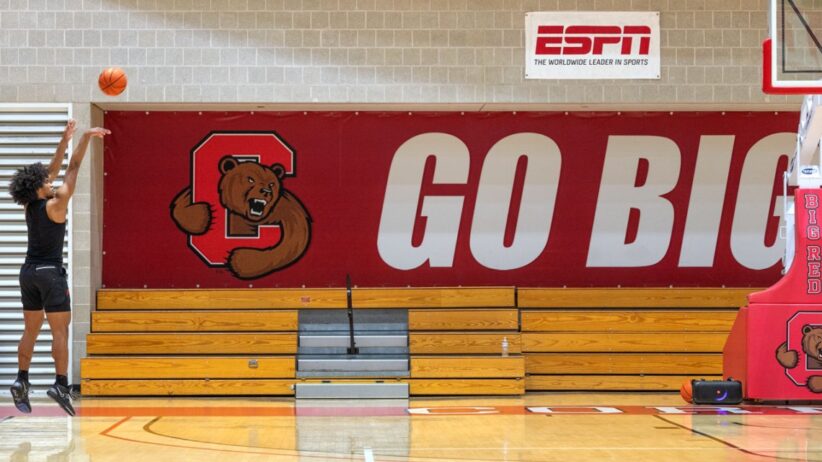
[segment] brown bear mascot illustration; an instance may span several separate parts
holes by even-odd
[[[803,334],[802,343],[803,352],[807,355],[807,363],[808,369],[819,369],[822,374],[822,327],[805,325],[802,330]],[[796,350],[788,350],[787,342],[783,342],[778,348],[776,352],[777,361],[785,368],[792,369],[798,365],[799,355]],[[822,393],[822,375],[815,375],[808,378],[807,385],[811,392]]]
[[[269,167],[254,161],[239,161],[230,155],[220,159],[219,169],[222,174],[218,186],[221,205],[228,210],[228,234],[232,236],[256,236],[260,225],[280,225],[282,236],[280,242],[273,247],[261,249],[242,247],[236,248],[229,253],[225,264],[236,277],[243,279],[252,279],[261,277],[296,262],[304,253],[310,241],[311,218],[300,200],[283,187],[284,168],[278,164]],[[172,218],[179,228],[190,235],[202,235],[210,229],[214,212],[207,202],[192,202],[192,189],[189,185],[175,197],[170,205]]]

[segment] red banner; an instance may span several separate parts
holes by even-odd
[[[105,124],[112,132],[105,145],[103,281],[106,287],[340,287],[349,273],[359,286],[448,286],[465,285],[566,286],[767,286],[778,280],[783,243],[777,236],[782,204],[781,178],[794,143],[797,113],[352,113],[109,112]]]

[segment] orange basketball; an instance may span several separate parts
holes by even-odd
[[[103,93],[112,96],[118,95],[124,91],[127,85],[127,77],[124,71],[121,68],[115,67],[104,69],[101,73],[98,80],[99,87]]]
[[[684,401],[688,403],[692,403],[692,384],[690,380],[686,380],[682,385],[680,389],[680,394]]]

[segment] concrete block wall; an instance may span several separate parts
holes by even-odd
[[[0,102],[71,102],[82,127],[103,119],[97,106],[113,103],[321,103],[434,103],[469,103],[529,107],[552,104],[574,107],[606,105],[628,108],[638,105],[669,109],[678,105],[731,109],[793,103],[795,99],[764,96],[760,91],[760,46],[767,29],[766,0],[0,0]],[[564,11],[660,11],[662,34],[662,72],[660,80],[524,81],[524,14],[529,11]],[[84,352],[95,290],[100,286],[102,159],[99,151],[84,165],[74,203],[74,373]],[[105,97],[96,87],[97,74],[107,66],[123,66],[129,77],[128,91],[116,98]]]
[[[760,45],[768,26],[765,0],[67,0],[0,0],[0,101],[70,101],[78,103],[106,100],[94,84],[101,69],[114,64],[126,68],[132,85],[119,100],[131,102],[381,102],[582,103],[743,103],[781,102],[785,99],[766,97],[760,93]],[[524,12],[553,10],[648,10],[661,12],[663,69],[661,80],[525,81],[523,77]]]

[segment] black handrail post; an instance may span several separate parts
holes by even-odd
[[[354,329],[353,312],[352,295],[352,291],[350,275],[346,275],[347,297],[347,309],[349,324],[349,328],[350,344],[347,350],[348,354],[358,354],[359,350],[355,344]]]

